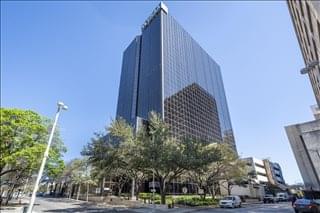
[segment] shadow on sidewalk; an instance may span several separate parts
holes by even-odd
[[[118,208],[101,206],[97,206],[97,203],[92,202],[88,202],[80,200],[69,199],[65,197],[43,196],[45,197],[39,197],[40,199],[42,198],[47,202],[57,203],[57,209],[44,210],[41,212],[87,212],[91,213],[98,212],[114,213],[119,212],[119,209],[121,209],[121,212],[126,213],[135,212],[135,211],[124,208]],[[63,209],[59,208],[59,202],[65,203],[69,203],[71,207],[68,207]]]

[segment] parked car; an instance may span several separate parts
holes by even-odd
[[[320,191],[308,190],[303,190],[303,198],[300,198],[296,200],[293,204],[293,207],[296,213],[309,212],[316,213],[320,213]]]
[[[266,194],[263,199],[263,202],[266,203],[273,203],[278,202],[278,199],[271,194]]]
[[[44,192],[37,192],[36,195],[38,197],[43,197],[44,196]]]
[[[280,192],[282,193],[277,193],[276,196],[277,200],[281,202],[282,201],[288,201],[289,199],[288,194],[284,192]]]
[[[295,213],[320,213],[320,199],[310,199],[304,198],[302,199],[297,199],[293,205],[293,207],[295,211]]]
[[[241,200],[239,196],[227,196],[223,198],[219,201],[219,205],[221,208],[228,207],[232,208],[241,207]]]

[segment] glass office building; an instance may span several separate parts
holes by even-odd
[[[219,66],[182,27],[173,17],[168,14],[168,8],[161,2],[142,26],[142,33],[134,39],[125,51],[123,55],[123,60],[118,102],[117,117],[121,117],[125,119],[135,127],[138,120],[142,119],[147,120],[150,111],[155,111],[162,115],[163,119],[169,124],[172,134],[176,137],[190,137],[211,142],[225,142],[229,144],[236,150],[235,142],[232,129],[221,73]]]

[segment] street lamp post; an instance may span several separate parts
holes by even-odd
[[[69,108],[62,102],[59,102],[57,103],[58,107],[55,118],[54,123],[52,127],[48,142],[42,161],[38,174],[37,178],[33,191],[32,195],[27,212],[27,213],[31,213],[32,211],[36,196],[36,193],[38,189],[40,181],[42,176],[46,161],[48,157],[50,148],[54,133],[57,123],[61,109],[66,110]]]
[[[313,61],[309,63],[308,63],[306,67],[300,70],[301,75],[302,74],[306,74],[310,72],[311,70],[317,66],[320,66],[320,61]]]
[[[155,193],[155,175],[153,170],[153,183],[152,181],[153,185],[152,183],[153,187],[152,192],[153,201],[153,205],[155,205],[154,199],[155,195],[154,197]]]

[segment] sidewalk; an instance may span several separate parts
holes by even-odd
[[[1,213],[22,213],[23,211],[24,206],[27,206],[29,202],[29,199],[27,198],[21,198],[21,202],[20,204],[20,199],[12,199],[9,204],[8,206],[1,206],[0,209]]]

